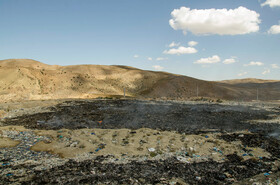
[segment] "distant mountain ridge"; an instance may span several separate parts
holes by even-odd
[[[225,80],[219,82],[221,82],[230,84],[234,84],[249,83],[265,83],[276,82],[280,82],[280,80],[266,80],[262,79],[250,78],[244,78],[246,79],[241,79]]]
[[[10,59],[8,60],[0,60],[0,101],[15,101],[26,100],[49,99],[80,98],[93,98],[101,96],[122,96],[125,88],[127,96],[146,98],[186,99],[198,96],[231,100],[256,100],[256,89],[258,89],[259,99],[264,100],[280,100],[280,81],[252,79],[230,80],[217,82],[201,80],[185,76],[163,72],[147,71],[127,66],[119,66],[115,65],[111,66],[97,65],[73,65],[67,66],[49,65],[30,59]]]

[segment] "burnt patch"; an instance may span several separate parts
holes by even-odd
[[[173,130],[184,133],[198,133],[206,130],[227,131],[235,131],[247,129],[251,131],[264,131],[269,132],[279,129],[279,124],[250,124],[250,120],[265,120],[272,119],[268,116],[272,113],[264,110],[256,110],[251,107],[238,105],[234,106],[229,105],[209,104],[187,104],[175,102],[151,101],[129,100],[86,100],[84,101],[71,101],[65,102],[54,107],[50,107],[50,112],[40,113],[30,115],[26,115],[14,118],[8,118],[3,121],[4,125],[22,125],[31,129],[58,129],[65,128],[69,129],[88,128],[97,128],[116,129],[123,128],[136,129],[145,127],[148,128],[166,130]]]
[[[245,147],[244,150],[246,150],[246,146],[251,147],[259,147],[263,149],[272,154],[273,157],[280,158],[280,141],[272,137],[270,137],[261,133],[244,134],[240,134],[234,133],[232,134],[223,134],[218,138],[222,139],[226,140],[224,141],[230,142],[234,141],[239,140],[241,141],[243,146]]]
[[[77,162],[73,160],[70,160],[62,166],[58,166],[48,170],[34,171],[33,174],[26,178],[25,184],[95,184],[99,183],[110,184],[150,184],[163,183],[172,179],[179,178],[190,184],[231,184],[233,179],[239,181],[243,179],[251,177],[264,172],[271,171],[271,167],[260,161],[252,160],[243,161],[238,159],[239,156],[229,155],[224,163],[220,163],[212,161],[189,164],[179,162],[176,158],[172,158],[157,161],[151,160],[139,162],[140,161],[133,161],[125,164],[105,163],[106,157],[101,156],[96,158],[95,160],[88,160],[81,162]],[[9,180],[15,180],[17,177],[10,178],[6,177],[0,177],[1,182],[12,182]]]

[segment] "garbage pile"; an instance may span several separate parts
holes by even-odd
[[[264,109],[256,107],[241,105],[201,104],[178,102],[161,102],[130,100],[87,100],[83,101],[69,101],[53,107],[49,107],[47,112],[34,113],[29,115],[21,115],[17,117],[5,117],[0,121],[4,127],[0,127],[0,184],[231,184],[235,183],[244,184],[264,183],[269,184],[279,184],[280,170],[280,142],[278,137],[270,137],[272,131],[280,129],[279,124],[270,122],[262,125],[262,121],[269,121],[273,119],[271,115],[279,114],[279,109]],[[254,120],[259,120],[259,124],[253,123]],[[7,145],[6,141],[11,143]]]

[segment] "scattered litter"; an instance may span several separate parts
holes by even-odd
[[[106,144],[101,143],[102,144],[100,144],[97,146],[101,149],[104,149],[106,145]]]
[[[155,148],[149,148],[148,151],[151,152],[155,152]]]
[[[205,138],[209,138],[210,137],[206,135]]]
[[[233,178],[227,178],[226,180],[229,182],[235,182],[235,179]]]
[[[264,173],[265,176],[269,176],[271,174],[267,173]]]
[[[92,135],[96,135],[93,131],[91,134]]]
[[[100,124],[104,121],[98,121],[99,125]]]
[[[219,152],[222,156],[223,154],[223,152],[222,151],[215,147],[213,147],[213,149],[215,152]]]
[[[181,156],[178,156],[176,157],[177,159],[178,160],[185,163],[191,163],[188,161],[190,160],[186,158]]]
[[[97,152],[102,149],[98,148],[94,151]]]
[[[9,173],[5,175],[8,176],[6,177],[13,176],[13,174],[11,173]]]

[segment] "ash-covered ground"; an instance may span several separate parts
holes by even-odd
[[[239,104],[241,105],[186,102],[162,101],[149,101],[127,100],[89,100],[87,101],[67,101],[61,104],[49,108],[50,111],[30,115],[26,115],[3,120],[4,125],[22,125],[27,128],[36,129],[58,129],[65,128],[69,129],[90,128],[116,129],[125,128],[134,129],[143,128],[147,128],[167,130],[172,130],[184,133],[191,133],[203,131],[238,131],[242,130],[270,132],[275,132],[279,131],[279,122],[278,117],[280,110],[279,106],[268,105],[264,104]],[[259,122],[254,122],[259,119]]]
[[[257,182],[278,184],[280,172],[280,144],[279,140],[280,122],[280,109],[279,104],[267,103],[227,103],[221,104],[197,102],[165,101],[123,100],[82,100],[78,101],[67,101],[41,110],[40,108],[27,109],[14,110],[9,113],[1,120],[2,132],[0,137],[21,142],[14,146],[0,148],[0,162],[2,170],[0,180],[2,184],[134,184],[248,184],[252,184]],[[18,155],[13,154],[18,151]],[[75,152],[76,156],[71,156]]]

